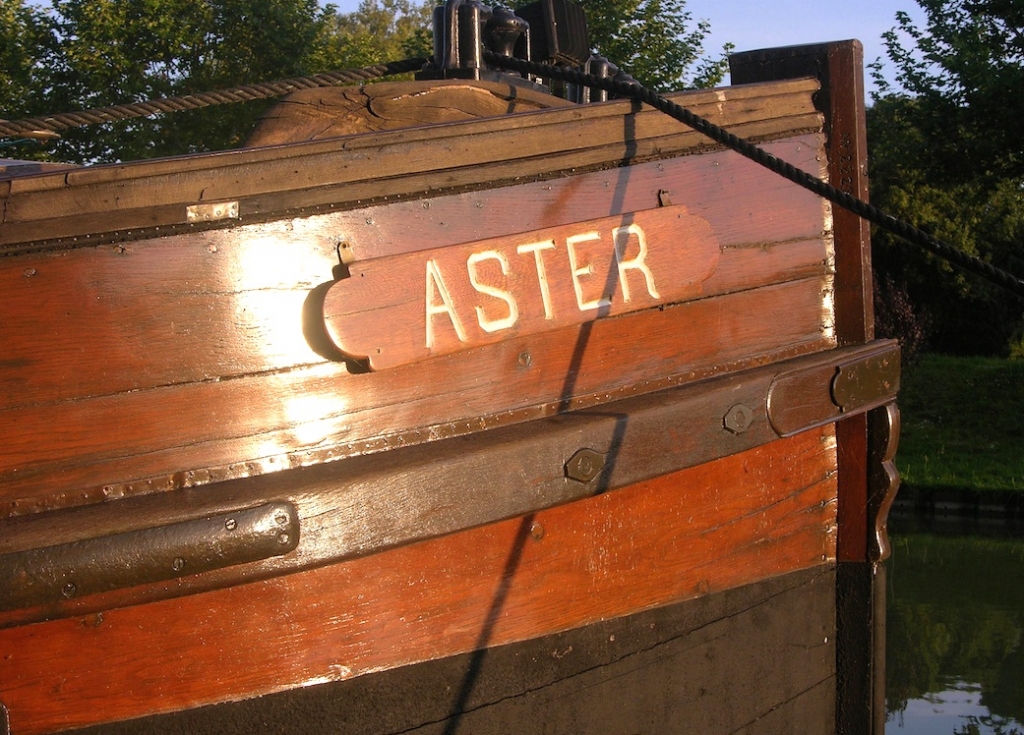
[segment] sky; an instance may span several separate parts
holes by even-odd
[[[711,24],[711,34],[706,45],[706,52],[716,52],[726,42],[732,42],[738,52],[764,48],[852,39],[860,40],[865,48],[865,64],[885,55],[881,34],[896,26],[895,14],[902,9],[919,22],[925,15],[913,0],[776,0],[756,2],[749,0],[686,0],[686,8],[694,20],[708,20]]]

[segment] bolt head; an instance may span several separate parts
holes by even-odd
[[[588,482],[596,477],[604,467],[604,456],[600,453],[590,449],[581,449],[575,453],[565,465],[565,473],[568,478],[580,482]]]
[[[737,434],[745,432],[753,422],[754,417],[753,410],[743,404],[736,404],[730,408],[724,417],[723,422],[724,428],[732,433]]]

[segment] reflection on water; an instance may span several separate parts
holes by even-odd
[[[888,564],[887,665],[887,733],[970,735],[1024,735],[1024,553],[1024,541],[912,534],[893,536],[893,554]]]

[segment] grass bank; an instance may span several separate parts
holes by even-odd
[[[921,487],[1024,491],[1024,361],[925,355],[916,364],[904,370],[900,400],[902,426],[897,465],[906,484]]]

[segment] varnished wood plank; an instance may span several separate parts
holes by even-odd
[[[535,156],[520,160],[487,162],[479,166],[468,165],[443,171],[417,172],[339,182],[329,185],[250,194],[237,200],[243,222],[262,222],[278,215],[358,207],[363,204],[400,199],[418,199],[434,194],[477,190],[561,177],[567,172],[604,170],[618,166],[626,159],[641,162],[700,152],[709,148],[704,136],[691,132],[598,148]],[[0,246],[9,251],[76,248],[94,242],[104,242],[179,232],[225,228],[235,222],[187,223],[186,206],[203,201],[208,189],[195,189],[196,199],[187,199],[175,204],[161,204],[140,199],[137,208],[117,211],[116,217],[107,211],[49,217],[44,221],[11,222],[0,228]],[[819,118],[815,112],[797,120],[784,120],[733,126],[730,130],[741,137],[761,142],[819,130]],[[286,177],[290,170],[238,171],[243,181],[250,172],[269,184]],[[241,195],[231,188],[220,192],[222,202]],[[317,164],[333,172],[344,166],[329,160]],[[398,165],[405,166],[407,151],[393,152]],[[515,145],[515,136],[502,145]],[[116,200],[119,192],[109,195]]]
[[[637,732],[704,735],[796,733],[814,735],[834,733],[834,569],[819,567],[551,636],[380,673],[258,698],[75,731],[75,735],[245,735],[262,729],[280,735],[380,735],[406,733],[429,735],[455,731],[483,735],[534,732],[540,722],[553,732],[580,735],[630,735]]]
[[[768,443],[778,438],[771,414],[778,410],[777,385],[803,384],[795,405],[806,430],[835,419],[839,408],[827,398],[837,366],[869,365],[892,346],[884,342],[863,347],[833,350],[669,390],[454,439],[312,467],[62,511],[35,514],[0,522],[0,570],[16,581],[7,590],[0,586],[0,627],[107,610],[171,596],[178,596],[301,570],[525,514],[602,493]],[[85,595],[85,584],[96,584],[95,577],[77,585],[76,575],[88,572],[65,564],[52,552],[35,552],[28,562],[22,552],[84,541],[91,544],[88,565],[113,553],[120,571],[124,557],[96,540],[143,529],[155,529],[270,503],[289,503],[295,510],[300,538],[295,552],[198,574],[191,571],[190,549],[181,549],[182,575],[148,585],[130,574],[108,593]],[[592,456],[593,476],[568,476],[567,469],[584,448]],[[845,408],[846,414],[865,410],[893,397],[894,388],[882,388],[882,393]],[[18,581],[24,572],[43,583],[29,587]],[[728,419],[739,408],[747,413],[742,426]],[[76,584],[76,594],[67,598],[62,588],[68,583]],[[146,538],[138,537],[140,551],[149,545]],[[480,486],[480,477],[489,477],[485,489]]]
[[[11,652],[0,660],[0,699],[8,706],[14,732],[35,733],[240,698],[323,681],[331,681],[479,647],[514,642],[748,583],[765,576],[814,567],[835,559],[835,446],[830,429],[814,431],[613,493],[525,517],[271,581],[110,612],[99,617],[44,623],[0,632],[0,650]],[[270,633],[275,642],[258,645]]]
[[[537,639],[384,672],[247,700],[73,731],[78,735],[244,735],[260,730],[282,735],[376,735],[439,731],[484,733],[531,732],[542,722],[557,731],[598,735],[669,732],[720,735],[746,724],[764,735],[833,733],[834,685],[834,569],[818,567],[673,605]],[[805,623],[793,630],[795,618]]]
[[[109,495],[136,494],[261,473],[450,436],[596,404],[831,347],[834,342],[823,319],[821,278],[772,286],[599,321],[576,329],[548,332],[384,372],[350,375],[337,363],[225,381],[206,381],[5,411],[0,426],[0,500],[7,515],[92,502]],[[645,335],[643,351],[628,347],[635,335]]]
[[[391,205],[207,233],[0,260],[0,304],[7,318],[0,321],[0,340],[6,348],[0,367],[0,407],[23,406],[323,363],[303,333],[304,306],[312,288],[331,282],[338,241],[346,242],[356,262],[456,244],[657,206],[657,191],[667,191],[672,201],[708,221],[723,248],[718,269],[703,286],[708,295],[826,273],[831,260],[824,211],[819,200],[732,154],[719,153],[517,188],[516,206],[510,207],[507,189]],[[777,143],[772,150],[798,165],[815,169],[818,141],[812,137]]]

